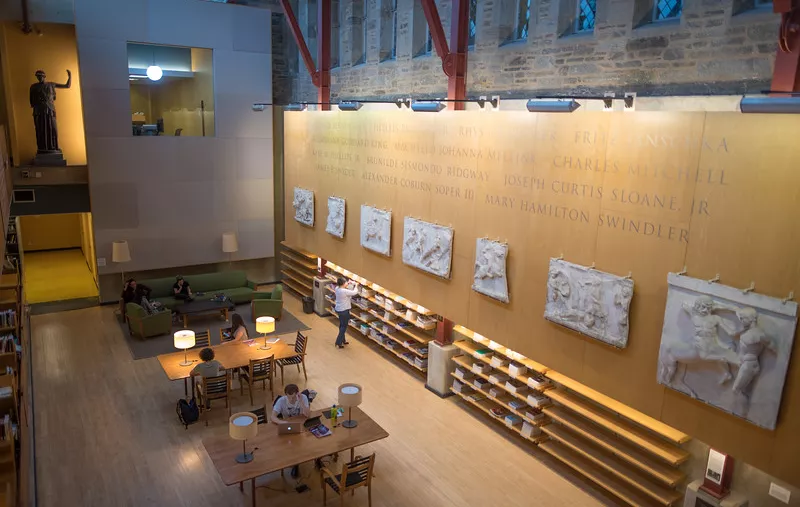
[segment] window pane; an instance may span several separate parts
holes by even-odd
[[[425,53],[430,54],[432,54],[433,48],[433,44],[432,37],[429,27],[427,30],[427,36],[425,49]]]
[[[518,9],[517,24],[515,32],[515,40],[522,40],[527,39],[529,29],[530,13],[530,0],[519,0]]]
[[[578,7],[578,14],[576,30],[577,32],[586,31],[590,31],[594,29],[595,24],[596,4],[596,0],[580,0]]]
[[[656,0],[655,7],[655,20],[663,20],[678,17],[680,16],[682,9],[682,0]]]
[[[392,43],[390,56],[393,60],[397,55],[397,0],[392,0]]]
[[[470,0],[469,25],[469,35],[468,46],[475,46],[475,41],[477,29],[477,0]]]
[[[331,0],[331,21],[332,19],[331,28],[331,68],[335,68],[339,67],[340,26],[339,4],[339,0]]]

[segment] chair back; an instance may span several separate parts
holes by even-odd
[[[219,329],[220,339],[220,343],[223,343],[231,341],[234,339],[233,333],[231,333],[232,328],[221,328]],[[227,332],[227,337],[226,335]]]
[[[357,459],[344,465],[341,476],[342,492],[362,486],[370,486],[376,456],[374,452],[372,455]]]
[[[276,300],[282,300],[283,287],[280,283],[273,288],[271,299]]]
[[[197,331],[195,334],[195,346],[192,348],[203,348],[211,346],[210,341],[210,333],[208,329],[202,331]]]
[[[253,380],[261,380],[267,378],[271,378],[274,355],[263,359],[253,360],[249,360],[249,372]]]
[[[225,374],[215,377],[202,377],[201,386],[204,397],[210,399],[227,397],[228,393],[231,389],[231,378],[226,370]]]
[[[298,331],[296,337],[294,350],[295,349],[296,354],[301,355],[306,353],[307,341],[309,339]]]
[[[145,310],[140,305],[130,302],[125,305],[126,311],[125,309],[126,316],[140,319],[146,316]]]
[[[257,424],[259,425],[264,424],[268,422],[267,413],[267,406],[265,405],[250,411],[257,416]]]

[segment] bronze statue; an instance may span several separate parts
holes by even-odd
[[[55,88],[67,89],[71,87],[71,71],[67,70],[68,79],[65,84],[61,84],[45,81],[46,75],[44,71],[38,70],[35,74],[38,82],[30,85],[30,104],[33,109],[33,114],[37,144],[37,159],[44,158],[57,165],[64,165],[58,143],[55,104],[56,95]]]

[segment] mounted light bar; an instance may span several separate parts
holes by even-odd
[[[580,103],[573,99],[530,99],[527,103],[526,107],[529,112],[565,113],[572,113],[580,107]]]
[[[438,112],[442,110],[446,107],[446,104],[440,101],[426,101],[422,102],[416,101],[411,103],[411,109],[416,112]]]
[[[778,114],[796,114],[800,113],[800,96],[785,96],[783,97],[743,97],[740,103],[740,112],[745,113]]]
[[[363,105],[363,102],[353,101],[343,101],[338,104],[339,110],[344,111],[356,111],[360,110]]]
[[[285,108],[286,111],[302,111],[306,110],[307,106],[307,104],[303,103],[294,103],[292,104],[288,104]]]

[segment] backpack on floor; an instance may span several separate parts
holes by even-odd
[[[200,413],[199,408],[194,397],[193,397],[188,401],[182,397],[177,403],[176,410],[179,420],[185,427],[187,430],[189,425],[198,421]]]

